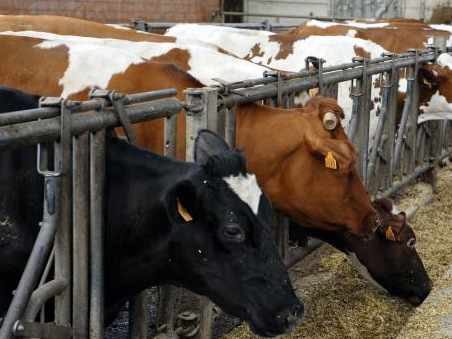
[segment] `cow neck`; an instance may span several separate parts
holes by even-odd
[[[111,303],[120,300],[140,291],[145,288],[163,283],[171,279],[169,244],[171,240],[172,230],[165,203],[167,195],[178,181],[183,179],[191,173],[196,165],[165,158],[131,146],[120,140],[109,140],[107,151],[107,217],[105,235],[106,278],[107,294],[111,299]],[[108,281],[115,281],[115,291],[110,288]],[[128,211],[128,215],[123,215],[122,211]],[[129,222],[129,225],[124,225],[123,220]]]
[[[253,104],[239,106],[236,111],[237,119],[237,148],[243,150],[247,159],[247,165],[249,172],[254,173],[259,179],[259,183],[265,187],[266,183],[270,180],[279,175],[281,165],[289,155],[297,149],[301,142],[300,136],[297,130],[293,128],[299,118],[298,114],[282,109]]]

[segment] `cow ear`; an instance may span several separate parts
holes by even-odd
[[[204,129],[199,131],[195,141],[194,152],[194,156],[195,162],[201,165],[205,165],[207,162],[210,156],[220,154],[225,152],[231,149],[227,143],[219,136],[213,132],[209,130]]]
[[[197,198],[196,189],[190,181],[186,180],[178,184],[177,185],[170,195],[168,203],[170,207],[170,212],[178,221],[188,223],[193,221],[197,219]]]
[[[438,83],[440,79],[440,76],[437,70],[428,65],[425,67],[421,67],[419,70],[418,77],[420,85],[424,86],[431,90],[434,90],[437,86]]]
[[[374,205],[376,209],[384,211],[390,214],[391,214],[393,208],[393,204],[392,200],[385,198],[380,198],[382,199],[377,199],[374,201]]]

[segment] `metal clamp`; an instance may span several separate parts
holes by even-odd
[[[66,104],[68,102],[59,97],[42,97],[39,101],[39,107],[60,107],[60,142],[67,142],[67,133],[71,134],[71,119],[70,115],[71,113]],[[37,172],[41,175],[45,177],[58,177],[62,175],[62,168],[51,170],[49,170],[48,166],[49,164],[47,156],[48,153],[47,150],[43,150],[43,146],[40,142],[37,146]],[[69,113],[69,117],[64,116]]]
[[[125,104],[127,104],[128,100],[127,96],[123,94],[116,91],[111,91],[100,89],[94,89],[90,91],[89,96],[92,99],[102,99],[108,101],[113,107],[124,130],[128,142],[132,144],[136,144],[137,139],[136,134],[125,108]]]
[[[308,72],[309,70],[310,65],[311,65],[316,69],[318,78],[318,86],[320,94],[324,93],[323,88],[324,90],[323,77],[323,66],[326,61],[325,59],[319,58],[312,56],[308,56],[305,60],[305,67]]]

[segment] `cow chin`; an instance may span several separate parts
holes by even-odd
[[[288,308],[282,311],[277,313],[271,317],[267,314],[263,316],[259,315],[256,312],[248,311],[248,320],[252,332],[259,336],[266,337],[273,337],[290,333],[290,332],[302,322],[304,311],[304,306],[300,303],[299,304],[295,304]]]

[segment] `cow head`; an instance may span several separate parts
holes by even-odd
[[[254,176],[246,172],[245,159],[240,153],[230,150],[225,142],[209,131],[202,131],[196,140],[195,155],[196,162],[200,164],[197,172],[178,185],[170,198],[176,226],[171,239],[171,261],[177,261],[180,271],[173,273],[177,277],[173,284],[184,280],[184,287],[207,296],[227,312],[250,322],[252,328],[258,335],[269,336],[279,335],[291,330],[303,316],[303,305],[294,294],[288,274],[278,253],[269,224],[269,203],[261,192]]]
[[[421,111],[424,113],[452,112],[452,69],[447,65],[452,64],[452,57],[447,54],[443,54],[438,59],[438,64],[428,64],[419,69],[418,80],[420,88],[420,99]]]
[[[272,201],[287,214],[298,222],[311,227],[329,230],[342,230],[349,231],[359,236],[367,236],[371,235],[376,226],[375,211],[372,206],[370,199],[356,169],[357,154],[353,145],[346,135],[340,121],[344,116],[343,112],[334,99],[317,96],[311,99],[304,108],[296,109],[296,118],[290,127],[297,133],[287,134],[287,143],[293,142],[293,146],[290,152],[281,159],[281,174],[282,187],[277,188],[283,190],[280,195],[275,198],[269,193]],[[285,136],[286,131],[277,131]]]
[[[381,199],[374,202],[381,222],[377,232],[370,240],[365,242],[352,235],[346,235],[345,249],[353,263],[367,279],[376,285],[386,290],[393,295],[405,298],[413,304],[418,305],[429,295],[432,283],[416,250],[416,238],[412,228],[406,222],[405,213],[393,214],[392,202],[387,199]]]

